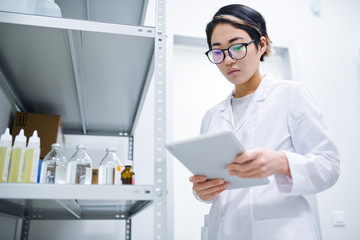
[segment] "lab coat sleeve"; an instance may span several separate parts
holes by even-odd
[[[201,135],[206,134],[208,131],[208,129],[210,118],[209,110],[204,116],[202,122],[200,132]],[[194,195],[196,199],[204,203],[208,203],[209,204],[213,202],[215,200],[209,201],[205,201],[201,200],[199,196],[197,195],[195,191],[193,191],[193,195]]]
[[[339,169],[340,159],[338,151],[336,147],[330,138],[322,116],[310,92],[302,84],[298,83],[293,89],[289,103],[288,110],[288,125],[292,142],[295,152],[284,151],[288,160],[292,178],[286,176],[281,174],[276,174],[275,179],[279,191],[285,193],[292,195],[313,194],[326,190],[336,183],[339,176]]]

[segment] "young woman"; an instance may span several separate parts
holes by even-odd
[[[302,195],[315,194],[333,186],[339,177],[339,154],[334,144],[330,139],[321,114],[310,93],[300,82],[276,80],[270,74],[260,75],[259,64],[270,52],[270,40],[267,33],[265,21],[260,13],[246,6],[240,5],[229,5],[220,9],[206,27],[207,41],[210,49],[206,54],[211,62],[215,64],[228,81],[234,84],[234,89],[231,95],[222,102],[210,109],[204,116],[201,129],[202,134],[224,131],[232,131],[247,151],[237,156],[227,167],[229,174],[243,178],[261,178],[268,177],[271,182],[267,185],[240,189],[226,190],[228,184],[221,179],[208,180],[203,176],[193,176],[189,179],[193,184],[194,194],[202,201],[212,203],[209,218],[209,240],[216,240],[291,240],[304,240],[321,239],[316,221],[308,203]]]

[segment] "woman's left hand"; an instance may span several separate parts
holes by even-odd
[[[291,173],[286,155],[282,152],[266,149],[261,149],[259,148],[246,151],[240,154],[235,158],[233,163],[226,165],[230,175],[245,178],[263,178],[267,177],[276,173],[281,173],[291,178]]]

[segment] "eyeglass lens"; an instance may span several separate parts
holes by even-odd
[[[232,45],[228,50],[230,57],[237,60],[242,59],[246,54],[246,47],[242,44],[234,44],[236,45]],[[224,60],[225,56],[224,51],[219,49],[214,49],[209,52],[209,59],[212,60],[213,63],[220,63]]]

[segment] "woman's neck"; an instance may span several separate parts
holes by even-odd
[[[259,85],[262,79],[262,77],[259,71],[258,69],[258,71],[254,73],[250,79],[246,82],[240,85],[235,85],[235,92],[233,96],[235,98],[240,98],[250,94],[254,93]]]

